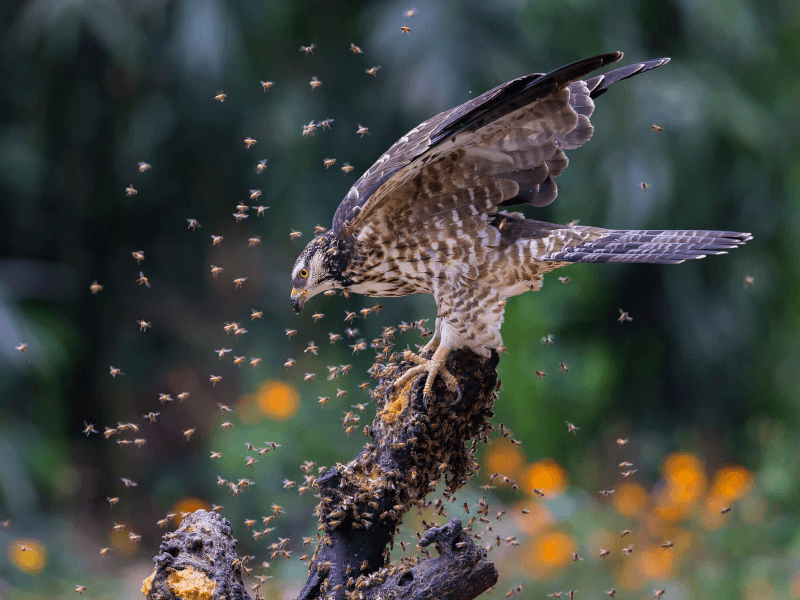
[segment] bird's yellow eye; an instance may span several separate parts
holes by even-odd
[[[302,269],[299,273],[300,277],[305,279],[306,277],[307,279],[309,274],[307,269]]]

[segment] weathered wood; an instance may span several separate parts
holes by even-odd
[[[420,549],[434,542],[440,555],[436,558],[404,558],[392,564],[387,559],[403,515],[411,509],[434,507],[442,516],[447,505],[438,500],[434,504],[424,499],[443,481],[445,498],[464,485],[478,467],[474,455],[478,440],[488,435],[497,385],[497,353],[485,359],[467,350],[456,350],[448,356],[447,367],[460,383],[461,400],[438,377],[426,407],[423,401],[423,376],[396,391],[392,386],[411,364],[376,366],[373,374],[380,382],[373,394],[379,407],[369,432],[373,439],[358,456],[345,465],[338,465],[321,474],[316,483],[321,499],[317,512],[325,534],[311,561],[308,579],[298,600],[325,598],[333,600],[414,599],[445,598],[455,600],[471,600],[495,584],[499,575],[482,548],[476,546],[457,518],[439,527],[431,524],[420,540]],[[163,574],[166,565],[177,570],[189,564],[232,593],[236,600],[248,598],[241,584],[241,571],[225,566],[235,559],[228,522],[213,514],[227,526],[226,537],[216,534],[215,543],[228,543],[230,555],[204,568],[198,561],[208,556],[201,551],[182,558],[188,533],[181,534],[187,520],[176,533],[178,553],[174,556],[162,543],[162,553],[158,555],[150,599],[171,600],[176,596],[152,595],[170,593]],[[195,528],[192,539],[204,535]]]

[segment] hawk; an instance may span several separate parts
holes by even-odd
[[[633,64],[583,80],[590,72],[620,60],[621,51],[584,59],[545,74],[532,74],[505,83],[468,102],[424,121],[401,138],[353,185],[335,213],[332,229],[311,241],[298,257],[292,272],[292,304],[298,313],[307,299],[332,287],[370,296],[388,297],[422,293],[433,295],[437,304],[436,333],[418,355],[406,350],[405,359],[415,363],[395,384],[397,390],[417,375],[425,375],[424,397],[428,398],[438,373],[450,389],[459,390],[455,379],[443,366],[449,351],[464,346],[485,357],[503,345],[500,333],[506,298],[540,289],[544,273],[578,262],[675,264],[725,252],[751,239],[748,233],[700,230],[615,230],[586,226],[553,224],[525,218],[521,213],[506,211],[506,207],[524,204],[540,207],[550,204],[558,195],[554,179],[568,166],[566,151],[576,149],[591,138],[594,102],[613,83],[667,64],[667,57]]]

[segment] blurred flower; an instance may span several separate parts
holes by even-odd
[[[662,464],[662,475],[664,479],[664,485],[655,492],[655,514],[662,519],[668,521],[676,521],[686,519],[694,510],[696,504],[704,492],[706,485],[706,477],[700,461],[696,456],[686,453],[673,453],[666,458]]]
[[[541,490],[546,496],[550,496],[559,494],[568,486],[568,479],[565,471],[558,463],[551,459],[542,459],[531,464],[524,470],[520,479],[520,485],[529,495],[535,489]]]
[[[615,508],[620,514],[627,516],[633,516],[639,514],[646,508],[648,497],[647,491],[637,483],[629,482],[621,485],[617,488],[616,493],[611,497]]]
[[[640,554],[637,566],[642,575],[646,578],[652,580],[664,579],[672,576],[675,564],[675,552],[671,549],[666,549],[659,546],[651,546],[643,549]]]
[[[556,530],[551,530],[537,536],[527,545],[523,560],[525,570],[530,572],[537,577],[542,577],[572,562],[572,553],[576,551],[577,547],[573,539],[566,533]]]
[[[732,501],[737,500],[748,493],[752,486],[753,476],[746,468],[736,465],[731,465],[720,469],[715,475],[709,496],[717,496]]]
[[[295,415],[299,409],[300,400],[299,394],[295,388],[287,383],[275,380],[270,380],[261,384],[256,394],[258,404],[262,412],[269,417],[275,420],[285,420]]]
[[[44,546],[38,541],[29,539],[17,539],[11,541],[8,547],[8,555],[12,564],[20,570],[29,574],[38,574],[43,570],[47,563],[47,552]]]
[[[499,473],[514,478],[516,477],[524,462],[524,457],[522,452],[518,447],[513,445],[508,441],[504,439],[492,444],[487,453],[485,461],[486,469],[489,473]]]
[[[183,519],[180,517],[181,513],[191,513],[201,509],[209,511],[211,507],[209,503],[201,499],[193,497],[184,497],[175,504],[170,512],[177,513],[179,522]]]
[[[554,524],[555,520],[552,514],[546,505],[536,500],[528,500],[517,503],[514,508],[514,518],[515,526],[525,533],[530,535],[535,533],[546,527]],[[528,511],[527,515],[521,512],[523,509]]]

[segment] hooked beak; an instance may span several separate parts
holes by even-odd
[[[307,296],[308,292],[304,290],[298,290],[293,288],[291,294],[292,307],[295,313],[299,313],[302,309]]]

